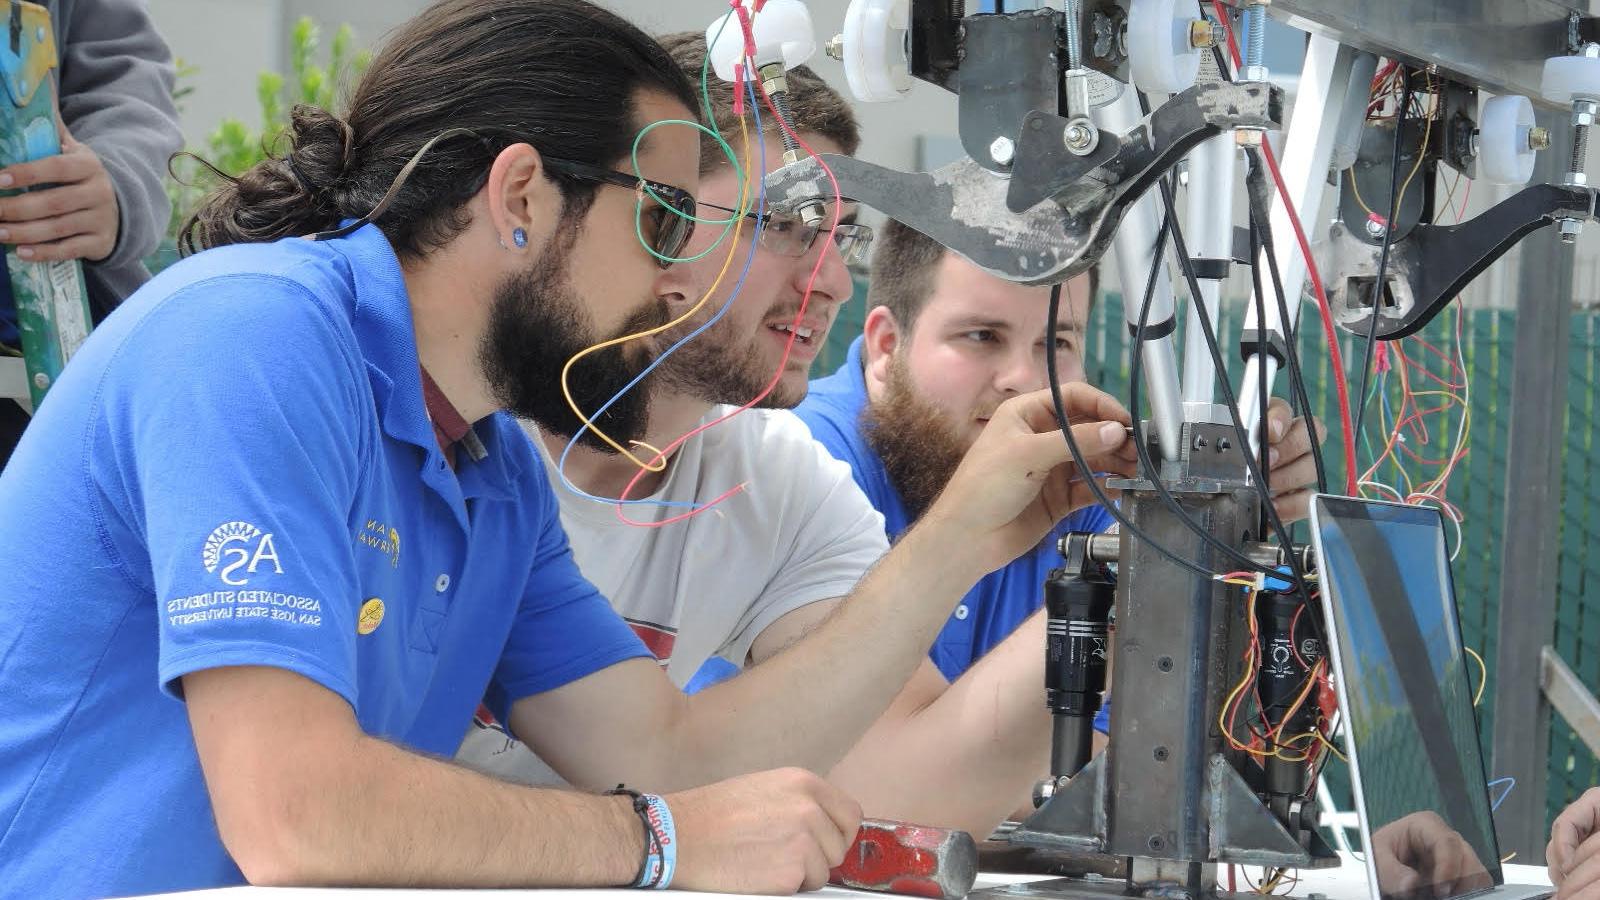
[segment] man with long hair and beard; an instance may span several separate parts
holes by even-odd
[[[241,883],[464,886],[634,886],[773,893],[821,886],[857,831],[860,806],[822,778],[896,696],[966,587],[1035,543],[1080,500],[1044,394],[1007,402],[937,503],[816,631],[748,675],[689,696],[678,690],[572,560],[550,483],[511,410],[554,432],[575,430],[557,379],[566,361],[588,345],[660,322],[684,301],[694,278],[670,263],[693,252],[699,147],[691,128],[650,124],[694,118],[695,94],[676,62],[634,26],[584,0],[440,0],[398,29],[362,76],[343,118],[308,106],[295,110],[288,150],[225,182],[189,223],[184,243],[204,249],[145,286],[96,330],[56,383],[0,480],[0,826],[0,885],[20,896],[113,896]],[[446,761],[485,695],[497,714],[571,785],[612,795],[512,785]],[[632,342],[595,355],[576,373],[577,401],[589,410],[639,373],[654,351]],[[1113,466],[1127,416],[1108,398],[1085,387],[1070,391],[1080,439]],[[647,437],[657,423],[640,398],[614,406],[598,424],[623,440]]]

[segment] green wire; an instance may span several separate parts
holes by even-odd
[[[728,235],[736,222],[744,216],[743,211],[724,218],[712,219],[684,213],[665,201],[642,177],[638,156],[639,148],[645,136],[658,127],[666,125],[686,125],[694,128],[714,139],[732,167],[738,183],[742,185],[747,178],[735,152],[725,139],[717,125],[709,95],[710,48],[719,40],[734,14],[730,12],[723,19],[716,33],[708,43],[701,74],[701,95],[704,115],[711,127],[681,119],[660,120],[649,124],[637,134],[631,151],[631,162],[635,176],[640,179],[644,193],[670,213],[697,223],[723,226],[722,232],[706,250],[692,257],[668,257],[658,253],[644,236],[642,228],[643,196],[636,205],[635,220],[636,236],[646,251],[659,260],[670,263],[697,261],[712,253]]]

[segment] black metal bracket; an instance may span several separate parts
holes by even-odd
[[[1024,121],[1012,178],[1007,195],[1007,206],[1017,213],[1082,183],[1090,171],[1111,184],[1135,183],[1140,192],[1201,142],[1232,128],[1248,127],[1276,129],[1282,126],[1283,98],[1281,89],[1258,83],[1198,83],[1158,107],[1126,136],[1101,133],[1097,148],[1085,156],[1074,155],[1067,147],[1064,137],[1069,119],[1038,109],[1029,112]]]
[[[768,202],[781,209],[792,209],[814,199],[831,197],[833,186],[821,167],[830,167],[842,195],[879,210],[919,231],[998,277],[1024,284],[1049,284],[1063,281],[1093,265],[1109,245],[1125,209],[1199,143],[1233,127],[1281,128],[1282,91],[1262,84],[1200,84],[1160,106],[1124,139],[1102,132],[1106,156],[1074,157],[1071,178],[1048,167],[1046,142],[1062,148],[1061,117],[1036,111],[1028,119],[1040,121],[1037,138],[1031,125],[1023,130],[1016,173],[1007,181],[966,158],[930,173],[904,173],[845,156],[828,154],[799,161],[767,175]],[[1019,190],[1039,196],[1019,212],[1012,195]],[[1034,187],[1018,188],[1032,178]]]
[[[997,173],[1010,173],[1019,129],[1031,110],[1058,108],[1061,81],[1058,67],[1063,13],[1047,8],[1007,15],[979,15],[968,18],[962,25],[962,76],[958,102],[958,128],[964,151],[983,167]],[[1004,155],[997,160],[992,151],[997,138],[1008,142]]]
[[[1474,279],[1528,234],[1565,218],[1594,219],[1597,193],[1590,187],[1543,184],[1530,186],[1472,219],[1454,226],[1419,224],[1391,246],[1386,289],[1378,311],[1377,337],[1385,341],[1407,337],[1424,327]],[[1371,331],[1372,298],[1378,251],[1337,223],[1331,231],[1336,277],[1328,279],[1329,299],[1339,326],[1364,337]]]

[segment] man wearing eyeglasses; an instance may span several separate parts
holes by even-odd
[[[806,396],[809,369],[852,285],[847,263],[862,261],[873,237],[847,202],[830,232],[835,210],[828,208],[819,228],[788,214],[746,215],[739,244],[711,246],[723,226],[701,222],[684,255],[703,257],[676,265],[662,277],[674,316],[690,310],[710,290],[732,249],[728,272],[698,314],[658,340],[663,347],[706,328],[665,360],[651,377],[645,442],[657,449],[759,397],[757,407],[716,426],[672,452],[663,471],[640,475],[626,495],[649,503],[623,505],[622,516],[651,524],[680,516],[738,486],[743,489],[708,510],[660,528],[626,525],[613,505],[590,498],[619,498],[640,473],[635,462],[565,433],[526,422],[558,493],[562,518],[579,565],[651,649],[674,682],[692,693],[730,679],[729,688],[762,675],[732,676],[785,655],[827,648],[841,673],[870,660],[903,655],[915,661],[914,683],[946,685],[926,653],[965,586],[936,601],[907,583],[889,604],[882,584],[862,580],[881,559],[921,570],[942,566],[924,543],[902,541],[890,552],[883,518],[856,484],[849,467],[833,458],[789,410]],[[871,798],[870,815],[916,815],[920,822],[985,831],[1013,805],[1010,795],[973,800],[990,782],[984,767],[1014,768],[1012,749],[979,714],[973,691],[1002,689],[1046,719],[1034,680],[1025,685],[985,682],[911,704],[898,700],[872,730],[876,738],[852,751],[829,777],[849,793]],[[849,103],[803,66],[788,73],[788,111],[794,127],[815,153],[854,153],[860,139]],[[554,779],[551,768],[482,717],[461,748],[459,759],[507,778],[538,783]],[[874,774],[911,753],[974,763],[971,784],[946,784],[922,797],[885,796]],[[741,184],[717,143],[702,139],[699,209],[704,220],[736,216]],[[706,51],[702,35],[684,33],[660,39],[692,78],[698,80]],[[714,119],[732,147],[742,147],[728,85],[711,84]],[[750,143],[765,142],[767,169],[782,165],[778,128],[768,114]],[[1112,469],[1125,469],[1130,459],[1113,455],[1123,442],[1094,436],[1088,451]],[[869,604],[901,610],[870,623],[853,614],[847,626],[837,613]],[[1105,395],[1078,384],[1068,403],[1112,403]],[[1053,517],[1092,501],[1081,483]],[[747,189],[759,188],[760,152],[753,149]],[[866,697],[837,714],[840,722],[864,712]],[[758,242],[746,276],[741,277],[752,236]],[[725,313],[711,321],[738,284],[738,294]]]

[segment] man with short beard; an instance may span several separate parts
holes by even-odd
[[[895,541],[934,505],[1004,402],[1045,386],[1045,353],[1054,351],[1063,383],[1082,385],[1085,326],[1096,286],[1093,270],[1065,284],[1054,348],[1045,347],[1049,288],[1018,285],[993,276],[906,226],[892,220],[881,229],[874,253],[864,334],[851,344],[846,360],[834,374],[812,382],[808,396],[795,412],[835,457],[850,464],[855,479],[885,519],[888,539]],[[957,692],[972,694],[983,709],[967,714],[980,721],[991,744],[986,757],[956,757],[957,766],[942,753],[907,754],[901,765],[880,765],[840,784],[871,781],[879,794],[905,797],[911,815],[935,802],[926,798],[975,776],[987,779],[987,795],[972,795],[970,809],[984,811],[990,825],[1026,798],[1034,781],[1047,773],[1051,726],[1040,692],[1044,677],[1043,582],[1060,561],[1052,538],[982,579],[964,598],[932,647],[933,677],[914,677],[891,708],[929,709],[941,698]],[[1270,406],[1270,478],[1279,511],[1288,519],[1304,516],[1314,470],[1306,422],[1292,419],[1287,404],[1275,399]],[[1051,533],[1106,530],[1113,519],[1091,501],[1081,505]],[[873,794],[857,792],[868,812],[874,811]],[[1103,709],[1096,726],[1103,732],[1107,723]],[[860,745],[845,762],[862,757]]]
[[[152,280],[96,330],[56,381],[0,482],[0,885],[14,896],[120,896],[242,883],[439,886],[640,886],[773,894],[821,886],[857,831],[859,806],[818,777],[844,754],[905,683],[964,587],[1040,539],[1071,498],[1071,470],[1041,394],[1007,405],[948,495],[814,635],[749,676],[690,697],[677,690],[573,562],[541,464],[507,409],[557,431],[574,427],[555,381],[565,361],[595,341],[661,322],[685,287],[668,261],[683,254],[699,181],[695,133],[679,126],[639,133],[652,122],[693,118],[694,91],[674,61],[636,27],[584,0],[440,0],[398,29],[364,74],[343,116],[297,107],[286,152],[226,181],[189,224],[186,243],[208,248]],[[487,690],[498,712],[570,782],[596,792],[625,783],[644,793],[605,795],[511,785],[446,762]],[[637,374],[653,354],[635,342],[594,356],[574,378],[589,409]],[[1117,405],[1089,390],[1073,392],[1096,450],[1123,445]],[[599,424],[623,440],[642,436],[642,404],[618,404]]]

